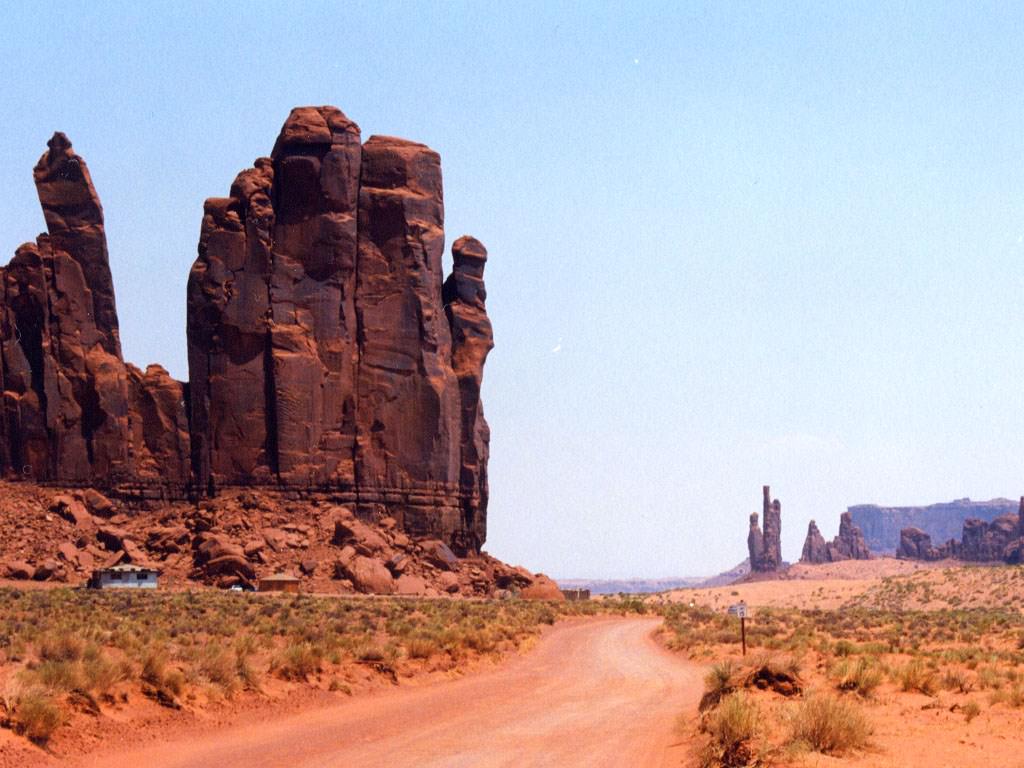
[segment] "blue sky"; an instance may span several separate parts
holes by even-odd
[[[26,2],[7,7],[0,35],[2,127],[0,131],[0,253],[8,254],[43,228],[30,170],[54,130],[64,130],[88,162],[104,205],[125,355],[136,364],[159,361],[183,379],[185,280],[195,253],[204,197],[225,195],[235,173],[269,150],[291,106],[335,103],[364,129],[424,141],[443,155],[448,239],[471,232],[489,246],[489,307],[498,343],[487,366],[484,397],[492,435],[490,552],[560,576],[648,576],[713,573],[743,559],[747,518],[768,482],[783,502],[784,556],[796,558],[810,517],[831,536],[846,505],[1017,496],[1024,492],[1024,307],[1024,116],[1023,11],[1014,4],[867,3],[795,4],[296,3],[244,4],[98,4],[88,10]]]

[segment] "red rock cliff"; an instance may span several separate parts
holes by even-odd
[[[372,137],[361,147],[359,128],[334,107],[293,109],[271,153],[237,176],[229,197],[207,200],[197,259],[187,287],[193,472],[197,485],[212,494],[224,486],[257,484],[329,493],[368,516],[394,516],[409,533],[441,537],[461,552],[478,550],[485,537],[487,430],[479,400],[483,363],[492,344],[482,279],[486,250],[470,237],[455,242],[455,271],[442,288],[443,202],[440,156],[424,145],[388,137]]]
[[[257,485],[281,489],[293,495],[325,494],[367,518],[391,518],[414,536],[440,538],[461,554],[479,551],[486,534],[488,440],[480,397],[484,361],[493,344],[482,279],[487,250],[474,238],[462,237],[453,246],[454,270],[446,282],[442,273],[443,203],[440,157],[426,146],[391,137],[372,137],[362,145],[358,126],[332,106],[293,109],[270,154],[237,176],[227,197],[206,200],[197,259],[190,274],[186,301],[190,383],[176,382],[157,364],[143,371],[123,361],[101,206],[88,170],[65,136],[57,132],[33,173],[49,232],[23,247],[0,273],[0,379],[4,404],[0,424],[0,469],[4,474],[64,485],[91,485],[143,499],[210,495],[225,487]]]
[[[148,452],[155,468],[137,465],[136,458],[146,453],[144,434],[153,432],[152,424],[142,427],[147,418],[184,423],[184,386],[167,378],[162,385],[174,391],[160,401],[159,413],[143,414],[135,408],[143,381],[130,376],[121,355],[116,309],[101,207],[87,167],[64,134],[55,133],[33,173],[49,233],[19,248],[13,260],[0,273],[0,370],[3,392],[0,458],[5,473],[42,481],[108,486],[149,476],[156,486],[180,486],[187,481],[188,466],[172,453]]]

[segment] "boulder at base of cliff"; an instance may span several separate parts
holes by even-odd
[[[520,598],[530,600],[541,600],[564,601],[565,598],[557,584],[550,578],[542,574],[538,574],[534,576],[531,584],[520,591]]]
[[[5,578],[19,580],[26,580],[31,579],[35,569],[32,565],[22,561],[12,560],[4,563],[3,568],[3,574]]]
[[[357,554],[350,562],[343,566],[345,573],[359,592],[374,594],[392,594],[395,590],[394,580],[385,565],[377,560]]]

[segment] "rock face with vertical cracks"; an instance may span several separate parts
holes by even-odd
[[[102,209],[86,165],[64,134],[56,132],[33,172],[48,231],[33,243],[22,245],[0,275],[0,368],[3,393],[3,417],[0,426],[0,460],[4,473],[44,481],[109,487],[140,478],[136,460],[144,452],[145,418],[185,423],[182,384],[173,397],[160,400],[159,413],[142,414],[133,409],[142,381],[132,378],[122,358],[112,280],[109,266]],[[183,482],[184,466],[158,451],[147,454],[159,469],[152,476],[156,486]]]
[[[763,486],[763,503],[762,507],[764,528],[763,533],[758,523],[758,514],[753,512],[750,517],[750,529],[748,535],[748,548],[752,572],[770,572],[779,570],[783,564],[781,553],[781,503],[777,500],[771,500],[769,486]]]
[[[441,538],[461,553],[477,551],[485,538],[488,432],[479,397],[484,360],[493,344],[482,279],[486,250],[472,238],[459,238],[453,250],[455,270],[443,284],[443,195],[439,155],[422,144],[376,135],[360,146],[360,128],[332,106],[293,109],[270,155],[238,175],[227,198],[207,199],[197,258],[189,278],[188,307],[192,469],[195,486],[210,494],[225,486],[260,485],[331,494],[366,518],[391,516],[410,534]]]
[[[372,137],[362,145],[358,126],[333,106],[293,109],[270,154],[236,176],[227,197],[206,200],[197,256],[189,277],[186,303],[190,383],[175,382],[158,364],[142,370],[123,361],[102,210],[87,168],[64,135],[57,132],[33,173],[49,231],[20,249],[0,274],[0,471],[4,476],[107,489],[127,500],[192,499],[230,487],[260,486],[346,505],[365,519],[381,520],[464,555],[478,553],[486,535],[488,431],[480,398],[483,366],[493,344],[483,279],[487,251],[475,238],[461,237],[453,244],[453,273],[443,279],[444,215],[440,157],[425,145],[389,137]]]
[[[460,458],[459,481],[463,518],[466,534],[473,539],[466,542],[466,549],[478,548],[485,538],[487,522],[479,512],[486,509],[488,498],[487,464],[489,453],[489,428],[484,416],[480,393],[484,364],[493,344],[492,328],[485,309],[486,295],[483,276],[487,253],[483,245],[474,238],[463,236],[453,244],[453,272],[443,284],[443,297],[446,313],[451,330],[453,348],[452,361],[460,392]]]

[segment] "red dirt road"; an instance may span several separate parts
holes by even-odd
[[[701,691],[701,669],[662,650],[651,637],[661,619],[602,619],[556,626],[530,652],[497,669],[452,682],[396,691],[302,713],[273,723],[239,726],[195,738],[152,745],[128,753],[97,755],[83,765],[98,768],[378,768],[389,765],[422,768],[613,768],[656,768],[679,765],[684,755],[680,746],[673,747],[673,724],[679,713],[694,711]]]

